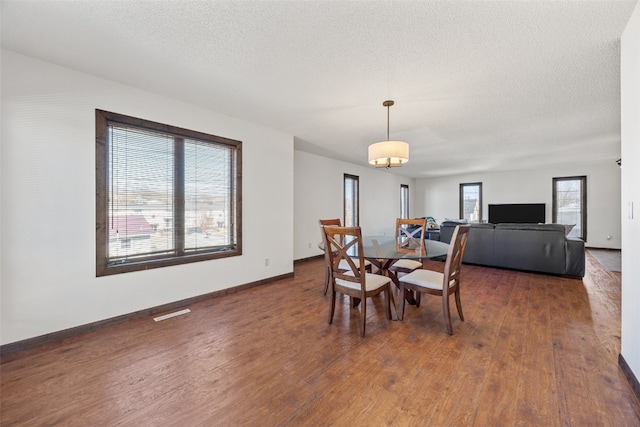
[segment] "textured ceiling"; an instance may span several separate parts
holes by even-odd
[[[616,159],[620,156],[620,122],[619,39],[637,1],[137,1],[1,1],[3,48],[201,106],[294,135],[297,149],[365,165],[368,145],[386,139],[386,111],[381,102],[391,98],[397,103],[390,109],[390,139],[403,139],[410,144],[410,162],[393,172],[418,178],[490,170],[508,170]]]

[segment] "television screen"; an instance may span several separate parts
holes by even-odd
[[[488,204],[489,212],[489,222],[494,224],[503,223],[545,223],[546,218],[545,207],[545,203],[537,203],[533,204]]]

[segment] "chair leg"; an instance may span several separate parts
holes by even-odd
[[[405,290],[403,282],[400,282],[399,289],[399,294],[397,312],[398,320],[403,320],[404,311],[406,298],[405,297]]]
[[[336,293],[332,286],[331,288],[330,305],[330,309],[328,321],[328,324],[332,324],[332,322],[334,315],[335,307]]]
[[[331,272],[330,267],[326,266],[325,271],[325,278],[324,289],[323,294],[326,295],[328,290],[331,274]]]
[[[390,301],[391,297],[390,293],[391,291],[390,286],[384,291],[385,303],[385,307],[387,315],[388,320],[392,320],[391,307]]]
[[[458,287],[455,292],[455,299],[458,312],[459,316],[461,321],[464,321],[464,317],[463,315],[460,297],[460,292]]]
[[[359,323],[360,335],[363,339],[365,336],[366,316],[366,300],[365,298],[362,302],[361,307],[361,311],[360,316],[361,318]]]
[[[452,335],[452,327],[449,306],[449,300],[448,296],[449,296],[448,292],[444,291],[442,296],[443,306],[444,319],[445,321],[447,331],[449,335]]]

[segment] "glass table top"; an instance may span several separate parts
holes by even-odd
[[[394,236],[363,236],[363,249],[365,258],[387,259],[422,259],[446,256],[450,245],[444,242],[432,240],[424,240],[425,247],[422,251],[418,244],[412,243],[398,242]],[[348,253],[352,256],[357,256],[357,247]]]

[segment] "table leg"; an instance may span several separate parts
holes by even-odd
[[[417,305],[417,301],[416,298],[411,290],[405,289],[405,293],[404,296],[398,295],[398,298],[405,298],[406,302],[410,305]],[[391,270],[387,270],[387,276],[391,278],[392,281],[395,285],[397,289],[400,289],[399,279],[397,274]],[[396,319],[398,310],[396,307]]]
[[[395,286],[390,291],[390,301],[392,317],[392,320],[398,320],[397,312],[398,312],[397,306],[395,300],[395,290],[400,288],[398,276],[395,272],[389,269],[395,262],[395,259],[381,259],[367,258],[377,269],[379,274],[389,277]],[[410,290],[405,290],[405,295],[403,296],[398,295],[398,298],[404,297],[409,305],[416,305],[416,299]]]
[[[394,284],[395,284],[395,288],[391,285],[389,295],[390,299],[391,315],[391,320],[398,320],[397,309],[395,298],[395,289],[397,289],[399,285],[398,280],[396,276],[389,268],[396,260],[378,259],[369,259],[370,262],[378,269],[378,273],[385,276],[389,277]]]

